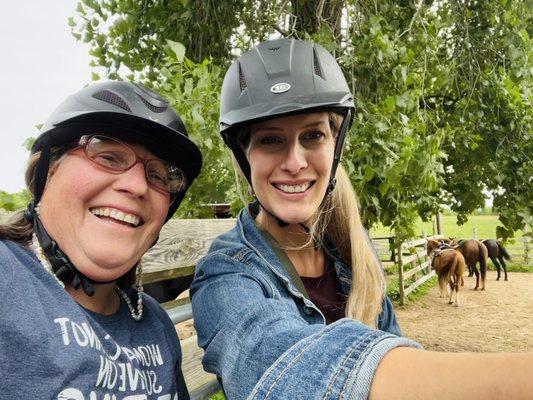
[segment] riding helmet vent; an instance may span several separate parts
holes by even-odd
[[[156,106],[152,104],[142,97],[143,96],[138,95],[138,96],[147,108],[151,110],[152,112],[157,113],[161,113],[167,110],[168,107],[166,105],[162,106]]]
[[[239,64],[239,82],[241,94],[247,87],[247,85],[246,80],[242,71],[240,63]]]
[[[317,53],[316,48],[313,47],[313,61],[314,71],[315,75],[320,76],[318,77],[324,78],[321,67],[319,62]]]
[[[131,112],[131,109],[123,99],[119,96],[112,92],[107,90],[103,90],[95,93],[91,96],[97,99],[114,105],[120,108],[129,112]]]

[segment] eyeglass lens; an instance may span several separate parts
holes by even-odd
[[[85,143],[85,150],[87,157],[99,165],[107,169],[114,171],[125,171],[129,169],[139,161],[144,164],[146,176],[148,183],[161,190],[171,193],[176,193],[182,189],[185,179],[183,172],[175,166],[163,160],[157,159],[144,160],[137,156],[134,150],[125,144],[115,139],[101,136],[93,136]]]

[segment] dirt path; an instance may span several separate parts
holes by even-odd
[[[427,295],[403,308],[397,307],[396,312],[404,335],[416,340],[428,350],[449,351],[496,352],[507,351],[533,351],[533,273],[508,273],[508,281],[495,281],[497,272],[489,271],[487,275],[486,291],[472,291],[475,284],[475,278],[465,278],[465,284],[460,292],[461,306],[457,307],[447,304],[447,298],[439,298],[439,291],[437,286],[431,289]]]

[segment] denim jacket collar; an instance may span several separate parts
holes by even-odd
[[[286,285],[288,290],[295,296],[302,299],[309,306],[316,308],[296,287],[292,282],[289,274],[281,261],[266,239],[267,232],[261,230],[256,224],[247,206],[240,213],[237,218],[236,228],[242,242],[247,244],[281,280]],[[339,258],[335,258],[334,263],[335,269],[338,276],[343,294],[348,295],[350,291],[352,276],[351,269],[343,262]]]

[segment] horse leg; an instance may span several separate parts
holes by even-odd
[[[491,257],[491,259],[493,263],[497,270],[497,277],[496,279],[497,281],[500,280],[500,267],[501,269],[500,263],[499,263],[497,258],[495,257]]]
[[[460,285],[456,284],[456,307],[459,307],[460,306],[459,293],[459,286]],[[458,279],[457,280],[458,282]]]
[[[449,284],[451,288],[450,293],[449,299],[448,303],[451,304],[455,303],[453,301],[454,290],[453,285],[451,282]]]
[[[476,285],[474,289],[474,290],[478,290],[479,286],[480,274],[478,270],[476,265],[474,263],[473,265],[469,265],[469,268],[472,268],[474,275],[475,273],[476,279]]]
[[[474,275],[474,271],[470,264],[468,264],[468,270],[469,272],[468,277],[472,277]]]
[[[452,294],[450,295],[449,304],[455,304],[455,306],[459,306],[458,290],[459,286],[459,280],[457,276],[456,277],[455,272],[450,276],[450,278],[449,283],[451,288],[451,292]],[[453,300],[453,296],[455,293],[455,303]]]
[[[438,296],[442,298],[446,296],[445,295],[444,293],[447,285],[445,277],[441,272],[438,277],[439,283],[440,292],[440,296]]]
[[[456,267],[454,273],[455,282],[456,296],[456,306],[458,307],[460,306],[459,293],[459,280],[463,281],[463,278],[465,267],[464,259],[462,258],[460,259],[459,259]]]
[[[499,255],[498,258],[501,264],[502,268],[503,269],[505,278],[503,279],[506,281],[508,280],[507,276],[506,263],[505,263],[503,255]]]
[[[452,275],[453,271],[450,271],[449,275],[447,277],[447,286],[449,293],[449,299],[448,303],[451,304],[453,304],[453,300],[454,288],[452,280]]]

